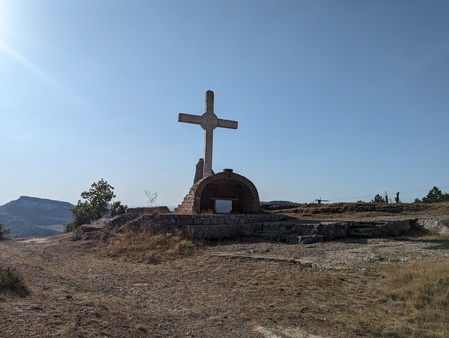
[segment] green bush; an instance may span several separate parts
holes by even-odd
[[[0,222],[0,240],[3,240],[5,236],[9,234],[10,230],[11,229],[5,228],[4,227]]]
[[[24,280],[24,277],[13,268],[9,267],[5,268],[0,267],[0,292],[12,292],[21,296],[25,296],[29,294],[29,291]]]
[[[105,181],[102,179],[96,183],[93,183],[89,191],[82,192],[81,196],[85,201],[78,200],[77,205],[71,209],[72,213],[72,220],[66,225],[66,231],[72,231],[81,225],[85,224],[89,224],[103,217],[108,216],[111,211],[112,214],[116,213],[123,208],[124,211],[127,207],[121,205],[120,201],[111,204],[111,200],[116,197],[113,191],[115,189]]]
[[[371,202],[372,203],[387,203],[385,198],[383,197],[379,194],[377,194],[373,199]]]

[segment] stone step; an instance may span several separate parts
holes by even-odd
[[[364,222],[351,222],[349,227],[352,228],[375,228],[382,223]]]
[[[289,244],[298,244],[299,240],[297,235],[287,235],[280,232],[272,233],[267,232],[263,233],[260,233],[252,235],[252,236],[257,238],[261,238],[265,240],[275,241],[288,243]]]
[[[301,244],[310,244],[324,241],[324,237],[321,235],[307,235],[305,236],[299,236],[298,238],[298,242]]]
[[[365,238],[376,237],[381,235],[381,229],[377,227],[358,227],[356,228],[352,227],[348,229],[347,234],[348,237],[354,237]]]

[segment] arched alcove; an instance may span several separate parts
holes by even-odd
[[[177,212],[188,212],[192,213],[211,212],[217,213],[217,201],[231,201],[232,205],[231,213],[258,213],[260,210],[260,202],[258,193],[256,188],[252,182],[246,178],[240,175],[235,173],[230,169],[225,169],[223,172],[206,177],[195,183],[190,190],[189,194],[185,198],[182,204],[177,210]]]

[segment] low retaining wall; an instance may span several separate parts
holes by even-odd
[[[253,235],[257,224],[283,221],[286,217],[282,215],[270,214],[198,214],[187,215],[182,214],[157,214],[153,215],[143,215],[127,223],[126,227],[130,229],[153,229],[157,231],[173,231],[179,229],[187,229],[192,232],[193,237],[199,239],[209,239],[232,238]]]
[[[384,237],[405,235],[410,231],[417,231],[438,234],[449,237],[449,219],[402,219],[351,221],[328,221],[292,219],[281,214],[264,213],[260,214],[191,214],[159,213],[155,210],[147,208],[136,209],[109,222],[108,227],[122,227],[134,230],[151,229],[158,231],[173,231],[179,229],[186,229],[191,232],[194,238],[201,239],[225,239],[243,237],[259,237],[269,240],[280,241],[297,244],[300,236],[318,236],[324,240],[348,237],[368,238],[373,237]]]

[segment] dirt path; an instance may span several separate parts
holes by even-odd
[[[155,265],[125,261],[105,256],[103,248],[90,241],[70,241],[69,234],[41,239],[14,239],[0,242],[0,265],[14,267],[25,276],[31,292],[29,296],[21,298],[16,296],[0,294],[0,332],[2,337],[16,336],[31,337],[350,337],[356,335],[345,322],[350,321],[353,314],[371,302],[364,290],[383,279],[377,267],[392,262],[399,264],[424,258],[445,259],[449,257],[448,241],[426,240],[398,240],[379,239],[320,243],[309,245],[292,245],[254,241],[209,246],[193,256],[164,262]]]

